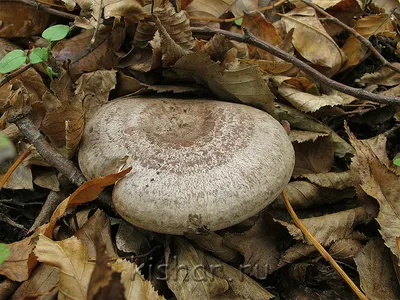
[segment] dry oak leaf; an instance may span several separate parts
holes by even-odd
[[[329,77],[335,74],[340,70],[342,64],[346,61],[346,57],[344,53],[326,31],[320,22],[318,17],[314,9],[310,7],[303,8],[295,9],[286,14],[282,15],[286,28],[286,33],[293,29],[294,29],[292,42],[297,51],[306,59],[316,65],[328,68],[326,73]]]
[[[361,18],[357,21],[353,28],[353,29],[366,38],[369,39],[371,36],[384,33],[388,34],[393,31],[393,27],[392,22],[389,15],[385,14],[378,15],[372,15]],[[361,61],[367,57],[368,50],[354,35],[350,35],[350,36],[345,43],[342,48],[343,52],[347,55],[347,60],[343,66],[342,65],[341,71],[345,70],[353,66],[358,65]]]
[[[346,128],[351,143],[357,152],[352,162],[351,169],[359,176],[361,189],[368,195],[374,198],[379,204],[379,212],[376,219],[380,226],[380,232],[386,244],[395,256],[399,259],[400,255],[398,248],[396,239],[400,236],[400,177],[383,164],[376,155],[368,144],[359,140],[350,132],[348,127]]]
[[[320,216],[301,219],[302,222],[314,237],[324,246],[328,246],[339,239],[350,238],[355,234],[353,228],[357,225],[369,222],[372,218],[363,207],[359,207],[339,212]],[[308,243],[310,243],[303,235],[300,229],[294,224],[279,220],[275,220],[287,228],[290,234],[297,240],[302,240]]]
[[[232,12],[235,17],[243,15],[243,11],[255,11],[258,7],[258,0],[217,0],[211,1],[197,0],[193,0],[190,4],[185,7],[185,9],[191,17],[212,18],[218,18],[228,11]],[[193,20],[192,24],[196,26],[200,25],[204,25],[208,23],[207,21],[197,21]]]
[[[377,300],[385,299],[390,300],[400,299],[400,289],[392,263],[390,256],[390,253],[383,243],[383,241],[379,238],[373,238],[358,252],[354,259],[355,263],[356,263],[360,278],[360,284],[368,299]]]
[[[82,242],[78,238],[74,237],[60,241],[53,241],[44,235],[40,235],[34,252],[40,262],[56,267],[60,270],[59,299],[86,299],[87,291],[91,275],[93,271],[95,264],[93,261],[89,261],[86,248]]]

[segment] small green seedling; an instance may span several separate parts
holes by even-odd
[[[6,244],[2,243],[0,243],[0,264],[1,264],[7,259],[10,254],[10,250]]]
[[[395,165],[400,167],[400,158],[397,158],[393,161],[394,165]]]
[[[9,138],[1,134],[0,135],[0,164],[1,164],[8,159],[13,158],[17,153],[14,145],[9,139]]]
[[[47,48],[36,48],[30,53],[29,58],[26,55],[23,50],[14,50],[10,52],[6,55],[0,60],[0,73],[5,74],[14,71],[27,62],[32,64],[43,63],[45,64],[46,70],[49,77],[52,78],[57,75],[46,63],[47,59],[48,59],[50,50],[51,50],[52,42],[58,41],[64,39],[67,35],[69,31],[69,26],[65,25],[55,25],[48,28],[42,33],[42,37],[48,41],[49,45]]]

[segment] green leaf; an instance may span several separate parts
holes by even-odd
[[[400,158],[396,158],[393,162],[396,166],[400,166]]]
[[[243,18],[241,18],[239,19],[234,21],[235,24],[239,26],[243,25],[242,24]]]
[[[46,48],[36,48],[30,53],[29,57],[30,61],[31,64],[35,64],[43,62],[45,62],[48,57],[48,53]]]
[[[4,73],[2,74],[8,73],[18,68],[23,64],[25,63],[27,58],[23,50],[13,50],[5,55],[0,61],[0,73]]]
[[[46,69],[47,74],[52,80],[53,78],[54,77],[59,75],[55,72],[53,70],[50,66],[47,66]]]
[[[1,134],[0,135],[0,164],[4,162],[6,160],[15,156],[16,154],[16,150],[13,143],[5,136]]]
[[[6,244],[2,243],[0,243],[0,264],[2,264],[7,258],[10,254],[10,250]]]
[[[42,37],[44,38],[50,42],[57,41],[64,39],[67,35],[69,31],[69,26],[65,25],[55,25],[48,28],[42,33]]]

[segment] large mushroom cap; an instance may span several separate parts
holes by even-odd
[[[144,229],[169,234],[180,234],[204,225],[211,230],[219,230],[236,224],[257,213],[273,201],[290,179],[294,165],[294,151],[285,131],[279,123],[268,114],[262,111],[245,105],[209,100],[191,100],[160,98],[130,98],[110,102],[101,108],[86,126],[82,143],[79,153],[79,164],[84,174],[90,178],[115,172],[123,165],[132,166],[133,170],[116,184],[113,194],[113,202],[118,213],[129,222]]]

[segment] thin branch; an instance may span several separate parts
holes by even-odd
[[[313,8],[319,13],[327,17],[326,18],[326,19],[336,24],[352,34],[366,47],[382,62],[383,66],[386,66],[392,70],[396,72],[400,73],[400,68],[397,67],[386,60],[367,38],[360,34],[354,29],[350,27],[341,21],[324,10],[317,5],[313,3],[308,0],[300,0],[309,6]]]
[[[240,16],[232,18],[226,19],[213,18],[190,16],[190,20],[204,21],[213,22],[226,23],[233,22],[240,19],[244,17],[244,15],[240,15]],[[279,1],[273,4],[274,5],[269,5],[258,9],[254,11],[263,12],[270,10],[279,6],[287,1],[288,0],[279,0]]]
[[[0,87],[4,85],[4,84],[8,82],[12,79],[16,77],[24,72],[33,66],[33,65],[29,63],[30,64],[28,64],[12,73],[4,75],[0,80]]]
[[[36,8],[39,10],[44,11],[52,15],[53,15],[65,18],[65,19],[74,20],[76,16],[70,13],[58,10],[50,7],[46,5],[44,5],[33,0],[0,0],[0,2],[8,2],[10,1],[22,3]]]
[[[7,171],[5,175],[1,178],[0,183],[0,190],[2,189],[7,181],[13,173],[15,170],[31,152],[31,149],[28,149],[22,153],[18,158],[11,166]]]
[[[307,239],[311,242],[320,253],[332,266],[341,276],[354,292],[360,299],[365,300],[369,300],[358,287],[354,283],[332,257],[308,230],[297,216],[290,203],[285,192],[286,191],[282,191],[282,197],[284,201],[285,205],[295,224],[302,232]]]
[[[232,40],[253,45],[270,53],[282,59],[283,60],[291,63],[301,70],[314,80],[333,89],[355,97],[360,99],[369,100],[378,103],[400,105],[400,97],[375,94],[362,89],[354,88],[340,83],[327,77],[306,63],[287,53],[281,49],[257,38],[253,35],[244,27],[245,34],[244,35],[231,32],[224,30],[205,27],[190,27],[193,33],[213,35],[216,34],[221,34]]]
[[[32,121],[30,117],[31,108],[30,108],[20,113],[10,114],[8,121],[15,124],[19,129],[29,143],[33,144],[42,157],[47,162],[63,174],[74,184],[78,186],[82,185],[86,180],[86,179],[77,167],[70,161],[64,157],[58,152],[47,142],[42,134],[37,130]]]

